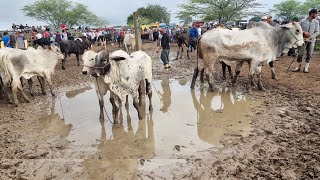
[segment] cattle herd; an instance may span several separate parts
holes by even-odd
[[[35,43],[41,45],[36,48],[30,47],[26,50],[5,48],[0,50],[0,91],[3,91],[11,102],[18,106],[17,92],[19,91],[24,99],[29,103],[30,100],[23,90],[21,82],[22,77],[28,80],[31,95],[33,95],[32,88],[32,77],[37,77],[40,83],[43,93],[46,94],[45,85],[45,80],[47,81],[52,95],[55,95],[53,90],[52,81],[52,77],[55,68],[59,61],[62,60],[62,69],[65,69],[66,58],[71,54],[75,54],[77,58],[77,65],[80,66],[80,55],[82,55],[83,67],[82,74],[90,76],[96,89],[99,100],[100,108],[100,116],[103,116],[104,103],[103,98],[106,93],[110,90],[110,99],[113,109],[113,113],[116,121],[121,102],[126,101],[126,106],[128,106],[128,95],[131,95],[133,99],[133,105],[137,109],[139,118],[142,118],[139,106],[142,106],[142,96],[145,92],[149,98],[149,110],[152,110],[152,61],[149,55],[142,51],[137,51],[130,54],[128,46],[132,52],[135,45],[134,36],[131,34],[127,34],[124,39],[124,44],[128,52],[120,50],[113,52],[109,52],[105,46],[106,39],[100,37],[99,41],[103,46],[98,53],[91,50],[92,41],[85,37],[80,37],[74,40],[63,41],[58,45],[44,46],[50,44],[50,39],[41,39]],[[255,74],[257,76],[259,89],[264,90],[261,80],[261,67],[264,62],[269,63],[275,61],[282,53],[284,49],[304,45],[302,27],[297,23],[292,23],[279,27],[267,27],[261,23],[255,23],[250,29],[242,30],[216,29],[211,30],[202,35],[198,40],[197,45],[197,61],[201,60],[195,69],[191,85],[191,89],[195,87],[195,82],[200,72],[200,79],[203,84],[205,78],[209,85],[209,90],[214,91],[213,80],[214,65],[218,62],[222,62],[225,76],[225,68],[228,67],[230,74],[235,84],[242,66],[246,62],[250,64],[249,77],[247,88],[249,90],[254,81]],[[189,54],[189,44],[186,36],[182,34],[178,38],[178,59],[180,49],[186,48]],[[235,75],[231,74],[231,66],[236,65]]]

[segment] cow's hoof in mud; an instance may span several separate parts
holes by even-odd
[[[42,95],[47,95],[47,93],[45,92],[43,92]]]
[[[55,93],[51,93],[51,94],[54,98],[56,96]]]
[[[62,67],[62,70],[66,70],[66,68],[64,67]]]

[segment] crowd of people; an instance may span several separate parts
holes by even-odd
[[[159,42],[159,47],[158,52],[162,49],[161,58],[164,64],[165,68],[170,68],[169,61],[170,43],[177,43],[179,34],[187,34],[189,42],[189,51],[196,50],[196,43],[190,43],[191,41],[196,42],[201,35],[207,31],[218,26],[225,27],[222,25],[217,25],[207,24],[203,26],[198,26],[194,25],[191,27],[186,27],[180,26],[160,28],[147,28],[141,29],[141,35],[151,41]],[[24,49],[27,47],[25,42],[26,38],[23,33],[27,30],[31,30],[31,41],[43,38],[50,38],[51,41],[58,43],[64,40],[72,40],[74,39],[68,29],[64,29],[60,31],[52,32],[49,27],[35,26],[30,27],[26,24],[25,26],[12,24],[12,27],[14,31],[13,33],[4,32],[2,37],[3,45],[4,47]],[[308,69],[316,42],[316,38],[319,34],[320,10],[312,9],[309,13],[308,17],[301,20],[296,16],[291,19],[291,22],[300,23],[303,31],[306,44],[305,46],[298,49],[297,67],[293,71],[300,71],[303,57],[303,52],[306,51],[307,53],[305,66],[303,71],[307,73]],[[119,43],[119,46],[122,42],[126,33],[125,29],[97,30],[93,30],[84,26],[83,28],[79,28],[82,32],[82,36],[88,37],[93,43],[97,41],[98,37],[102,35],[108,36],[111,40],[112,45]],[[289,23],[289,21],[284,21],[280,22],[272,19],[272,16],[262,16],[261,21],[269,24],[274,27]],[[291,55],[296,53],[292,53],[294,49],[290,49]],[[247,27],[240,27],[241,29],[245,29]]]

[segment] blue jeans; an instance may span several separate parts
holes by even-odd
[[[306,59],[306,63],[310,63],[312,54],[313,54],[314,49],[315,45],[315,42],[306,42],[305,46],[299,47],[298,50],[298,54],[297,61],[298,63],[302,63],[303,55],[305,51],[306,50],[307,50]]]

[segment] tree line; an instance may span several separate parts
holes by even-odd
[[[240,20],[244,17],[262,15],[262,13],[258,10],[266,6],[257,0],[188,0],[187,3],[178,5],[179,10],[176,16],[187,24],[191,22],[195,18],[208,21],[217,20],[222,23],[232,20]],[[67,0],[38,0],[32,4],[24,6],[22,9],[25,15],[47,23],[57,30],[61,24],[66,24],[70,27],[77,25],[83,25],[104,26],[108,24],[107,18],[99,17],[93,13],[85,4],[77,3]],[[303,3],[297,0],[286,0],[274,5],[268,13],[274,13],[277,17],[290,20],[294,16],[304,16],[312,8],[320,8],[320,0],[307,0]],[[155,22],[169,23],[171,15],[167,8],[159,5],[152,5],[150,4],[144,7],[137,9],[140,19],[140,24],[147,24]],[[129,26],[133,25],[133,14],[130,14],[127,19],[127,23]]]

